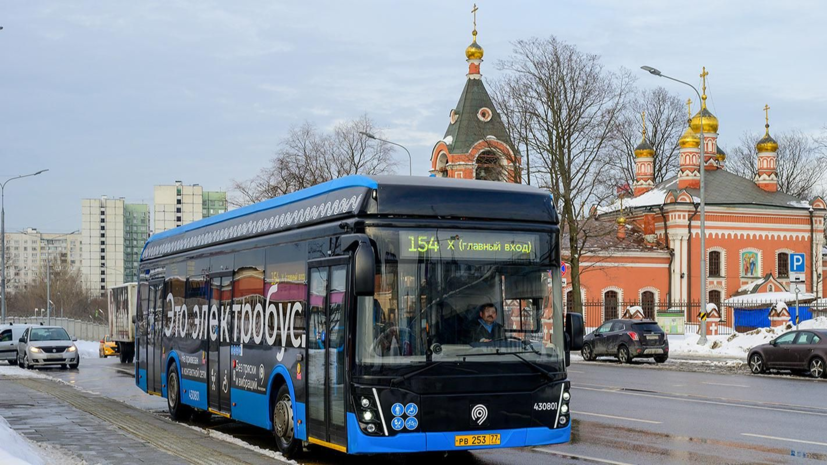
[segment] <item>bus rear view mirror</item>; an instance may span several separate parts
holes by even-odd
[[[353,257],[354,289],[355,296],[373,296],[375,289],[375,263],[373,251],[369,241],[365,238],[364,240],[360,240]]]
[[[566,316],[565,324],[566,328],[566,333],[569,340],[569,349],[573,351],[579,351],[582,349],[585,329],[583,321],[583,317],[581,314],[568,312]]]

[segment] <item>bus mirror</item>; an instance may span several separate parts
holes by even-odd
[[[566,316],[565,324],[566,328],[566,333],[569,339],[569,350],[578,351],[582,349],[585,329],[584,328],[583,317],[581,314],[568,312]]]
[[[354,290],[355,296],[373,296],[375,289],[375,263],[373,251],[369,242],[365,240],[360,242],[353,256]]]

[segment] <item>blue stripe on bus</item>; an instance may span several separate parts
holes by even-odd
[[[376,181],[368,177],[359,175],[352,175],[323,183],[295,192],[213,216],[153,235],[147,241],[145,245],[155,241],[185,233],[190,231],[259,212],[268,210],[339,190],[354,187],[364,187],[376,189],[379,185]]]
[[[269,412],[269,397],[265,394],[257,393],[235,388],[230,388],[230,398],[232,402],[231,413],[231,418],[269,430],[272,429],[272,425]]]
[[[421,433],[400,433],[393,437],[377,436],[369,436],[363,433],[358,424],[355,414],[348,412],[347,417],[348,443],[348,453],[388,453],[461,450],[522,447],[565,443],[570,441],[571,433],[570,424],[564,428],[552,429],[541,427],[498,430],[487,430]],[[501,444],[491,446],[455,447],[454,437],[458,435],[476,435],[479,434],[501,434]]]
[[[138,379],[136,380],[136,384],[142,391],[146,392],[147,390],[147,373],[146,369],[140,369],[139,367],[138,372]]]

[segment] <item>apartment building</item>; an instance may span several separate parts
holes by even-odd
[[[150,232],[149,208],[147,204],[127,204],[123,198],[109,198],[104,196],[99,199],[82,199],[82,254],[81,263],[84,286],[92,294],[104,295],[107,288],[137,279],[137,266],[142,248]]]
[[[10,294],[37,279],[45,277],[47,266],[47,260],[51,259],[51,267],[70,267],[80,269],[82,249],[81,232],[67,233],[45,233],[33,228],[27,228],[26,231],[6,233],[6,262],[7,290]]]
[[[180,181],[175,181],[175,185],[159,185],[154,187],[154,204],[153,233],[159,233],[171,229],[211,216],[227,211],[227,205],[226,192],[212,191],[205,191],[199,184],[185,185]]]

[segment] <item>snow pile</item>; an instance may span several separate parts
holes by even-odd
[[[79,340],[74,342],[82,358],[99,358],[100,341],[91,341]]]
[[[56,464],[77,465],[87,463],[75,456],[70,452],[53,445],[35,443],[23,437],[12,429],[4,418],[0,417],[0,453],[0,462],[4,465],[37,465]]]
[[[741,358],[746,357],[747,353],[755,346],[768,343],[782,334],[794,329],[794,327],[790,322],[785,325],[773,328],[761,328],[745,333],[738,333],[728,336],[708,336],[708,343],[702,347],[697,344],[700,335],[695,334],[682,336],[669,335],[669,341],[670,355],[696,355]],[[827,329],[827,317],[819,317],[815,319],[804,321],[799,325],[799,329]]]
[[[728,306],[739,308],[765,304],[768,302],[777,302],[781,301],[789,303],[795,302],[796,298],[796,294],[791,292],[763,292],[730,297],[723,302]],[[815,295],[808,293],[798,293],[799,302],[814,299]]]
[[[49,376],[42,374],[35,370],[28,370],[20,368],[15,365],[6,365],[4,361],[0,366],[0,376],[5,376],[21,378],[49,378]],[[1,460],[0,463],[4,463]],[[1,440],[0,444],[2,444]]]
[[[641,206],[662,205],[667,193],[666,191],[659,188],[655,188],[639,196],[628,199],[623,199],[623,208],[629,208]],[[621,202],[619,199],[607,206],[598,206],[597,210],[600,214],[612,212],[620,210]]]

